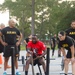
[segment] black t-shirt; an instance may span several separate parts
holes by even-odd
[[[75,29],[71,28],[70,28],[66,30],[66,34],[71,37],[75,40]]]
[[[18,29],[14,27],[14,28],[7,27],[1,30],[1,31],[4,36],[6,44],[7,42],[9,46],[10,45],[15,45],[16,43],[16,39],[17,35],[20,35],[20,33]]]
[[[74,46],[74,41],[71,37],[67,36],[66,36],[65,40],[61,41],[59,41],[59,46],[64,48],[68,50],[70,50],[70,48],[73,44]]]
[[[51,40],[53,43],[55,47],[56,39],[56,38],[52,37]]]

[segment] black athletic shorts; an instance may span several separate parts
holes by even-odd
[[[18,47],[18,51],[20,52],[20,44]]]
[[[72,58],[71,54],[72,56],[71,51],[71,50],[68,50],[66,57],[68,58]]]
[[[14,56],[18,57],[19,53],[18,48],[14,45],[7,45],[6,47],[5,45],[4,51],[4,55],[2,56],[7,57],[8,57],[12,56],[13,52],[14,49]],[[15,49],[12,48],[13,46],[14,48]]]
[[[34,60],[33,64],[35,67],[36,64],[41,65],[41,62],[40,64],[39,59],[35,59],[37,60]],[[37,57],[35,56],[34,54],[33,59]],[[42,58],[42,57],[41,56],[41,58]]]
[[[4,52],[4,47],[0,42],[0,53]]]

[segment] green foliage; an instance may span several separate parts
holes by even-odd
[[[44,34],[48,34],[48,38],[49,38],[51,33],[53,34],[58,33],[58,31],[67,29],[69,27],[72,20],[75,19],[74,13],[75,13],[74,9],[75,5],[75,2],[69,2],[65,1],[61,3],[58,2],[61,0],[35,0],[35,34],[38,34],[38,36],[41,40],[41,38],[44,39],[46,38],[46,35]],[[31,20],[29,20],[32,16],[32,0],[16,0],[16,2],[12,2],[11,0],[5,0],[5,2],[1,5],[0,6],[0,10],[4,11],[8,9],[10,13],[10,17],[15,16],[18,21],[19,21],[19,25],[17,25],[17,26],[23,34],[24,37],[27,37],[30,33],[31,35]]]

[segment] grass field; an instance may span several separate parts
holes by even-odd
[[[25,45],[20,45],[21,50],[26,50]]]

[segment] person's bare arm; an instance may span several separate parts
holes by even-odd
[[[27,45],[26,39],[25,41],[24,39],[24,43]]]
[[[31,48],[27,48],[27,52],[30,54],[33,54],[33,51],[32,53]]]
[[[47,49],[45,50],[43,50],[43,54],[40,56],[42,57],[46,55],[47,53]]]
[[[2,38],[3,34],[0,32],[0,42],[5,46],[8,44],[6,43],[2,40]]]
[[[19,39],[16,44],[17,46],[20,45],[22,38],[22,33],[20,33],[20,36],[17,36]]]
[[[66,57],[66,53],[64,48],[61,48],[61,51],[64,57],[65,59]]]
[[[74,52],[75,54],[74,50],[74,46],[73,44],[70,48],[71,50],[72,58],[74,58]]]

